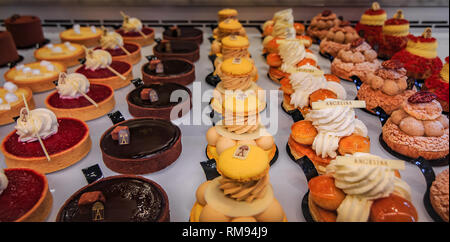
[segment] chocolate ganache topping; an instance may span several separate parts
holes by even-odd
[[[168,107],[173,106],[188,100],[190,97],[191,93],[189,89],[181,85],[174,83],[159,83],[157,84],[153,84],[141,86],[132,91],[128,96],[128,100],[133,104],[143,107],[148,108]],[[145,100],[141,98],[141,93],[144,88],[149,88],[153,89],[156,93],[158,97],[158,101],[153,102],[150,100]],[[176,94],[177,100],[171,100],[171,95],[176,91],[181,91],[180,93],[181,95]]]

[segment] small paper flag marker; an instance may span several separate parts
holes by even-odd
[[[46,157],[49,162],[51,159],[42,140],[38,133],[34,122],[32,122],[32,123],[35,133]],[[24,113],[20,113],[24,115],[22,118],[25,119],[27,118],[25,117],[30,115],[29,105],[28,107],[28,105],[24,94],[22,94],[22,95],[26,110],[26,114]]]
[[[114,74],[120,77],[122,80],[126,80],[126,77],[121,74],[114,69],[108,65],[106,65],[106,68],[112,72]],[[87,49],[84,45],[83,48],[84,48],[86,52],[86,56],[92,56],[93,52],[93,50]]]
[[[131,54],[124,46],[120,45],[119,46],[122,50],[123,51],[128,55],[132,55]],[[103,31],[103,35],[106,36],[107,34],[107,29],[102,26],[101,28]]]
[[[129,18],[128,14],[127,16],[123,11],[120,11],[120,13],[123,17],[126,23],[127,21],[128,23]],[[147,36],[140,30],[138,30],[138,33],[142,35],[144,38],[148,38],[148,36]]]

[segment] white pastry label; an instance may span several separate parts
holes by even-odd
[[[339,106],[345,106],[353,108],[364,108],[367,106],[366,105],[365,101],[357,100],[326,100],[328,101],[323,101],[313,102],[311,105],[313,110],[323,109],[327,108],[331,108]]]
[[[363,166],[381,166],[388,167],[394,170],[404,170],[405,168],[405,162],[401,160],[392,160],[365,156],[365,157],[343,156],[338,156],[335,161],[337,165],[342,165]]]
[[[324,72],[316,68],[305,68],[299,67],[301,68],[297,68],[298,73],[299,72],[303,72],[311,74],[314,76],[323,76],[324,74]]]
[[[241,64],[241,60],[242,62],[241,58],[234,58],[232,62],[234,64]]]
[[[248,145],[241,145],[237,147],[234,153],[233,157],[238,159],[245,160],[249,154],[250,148]]]

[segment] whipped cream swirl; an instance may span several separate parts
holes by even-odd
[[[122,29],[126,32],[137,32],[141,31],[143,26],[141,21],[137,18],[132,18],[134,17],[123,20]]]
[[[63,74],[60,74],[60,76],[57,87],[56,88],[59,94],[62,99],[74,99],[78,98],[83,95],[79,92],[85,93],[85,94],[89,92],[90,83],[88,79],[82,74],[78,73],[72,73],[67,75]]]
[[[100,40],[101,48],[104,49],[117,49],[124,45],[123,39],[121,35],[115,32],[109,32],[101,36],[101,39]]]
[[[3,170],[4,169],[0,169],[0,196],[7,187],[8,185],[8,180]]]
[[[110,53],[106,51],[98,49],[88,53],[86,56],[85,68],[94,71],[98,69],[106,68],[106,66],[109,66],[112,62],[112,57]]]
[[[17,121],[15,128],[19,137],[19,142],[32,142],[38,140],[37,136],[38,134],[41,139],[45,139],[58,132],[58,123],[56,115],[48,109],[42,108],[31,110],[29,114],[25,116],[23,114],[23,109],[21,110],[21,114]]]
[[[279,53],[283,61],[281,68],[282,71],[286,72],[291,68],[295,68],[300,61],[304,59],[306,55],[306,51],[304,46],[300,40],[296,39],[288,39],[280,41],[279,48]]]

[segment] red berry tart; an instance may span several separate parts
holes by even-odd
[[[378,51],[378,56],[383,59],[389,59],[396,53],[406,48],[409,32],[409,21],[405,19],[402,10],[398,10],[396,14],[390,19],[385,22],[383,28],[383,40],[380,44]]]
[[[432,92],[437,95],[437,99],[440,103],[442,107],[444,112],[449,112],[449,57],[446,57],[444,66],[440,72],[440,73],[433,74],[432,76],[425,80],[425,85],[421,88]]]
[[[122,36],[125,42],[132,42],[140,45],[141,46],[147,46],[153,44],[154,40],[154,36],[155,34],[153,29],[148,27],[144,27],[142,23],[139,19],[125,15],[124,13],[121,13],[124,18],[124,20],[121,28],[115,31]]]
[[[121,35],[115,32],[108,32],[104,28],[103,34],[100,40],[101,46],[94,49],[101,49],[105,50],[111,54],[113,61],[122,61],[127,62],[131,64],[137,64],[141,59],[141,45],[131,42],[124,43],[124,41]]]

